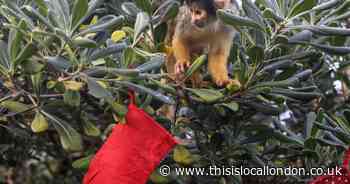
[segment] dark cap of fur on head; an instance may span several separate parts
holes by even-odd
[[[195,4],[204,9],[208,14],[212,15],[216,15],[216,8],[214,2],[214,0],[185,0],[185,3],[190,6],[194,4]]]

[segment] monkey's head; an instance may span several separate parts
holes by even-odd
[[[199,28],[203,28],[207,25],[216,20],[216,12],[217,8],[214,1],[216,0],[185,0],[185,2],[189,9],[191,13],[191,23],[197,27]]]

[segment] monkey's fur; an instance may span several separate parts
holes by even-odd
[[[238,81],[229,78],[227,68],[227,59],[228,59],[233,38],[236,31],[230,26],[224,25],[216,16],[216,11],[218,7],[214,2],[218,0],[186,0],[184,5],[180,7],[179,13],[175,19],[168,22],[168,31],[165,42],[166,44],[171,46],[173,52],[168,52],[166,65],[167,67],[168,73],[173,74],[178,77],[183,73],[185,68],[189,67],[194,55],[208,53],[208,70],[214,82],[219,86],[224,86],[233,82],[239,85]],[[202,79],[198,72],[192,76],[192,82],[194,86],[198,86]],[[220,8],[235,10],[238,11],[230,0],[224,0],[229,1],[225,6]]]

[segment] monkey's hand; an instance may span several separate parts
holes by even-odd
[[[177,61],[175,65],[175,74],[178,75],[184,73],[186,68],[190,67],[190,65],[191,65],[189,61],[185,60],[180,60],[182,61]]]

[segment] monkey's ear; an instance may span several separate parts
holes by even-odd
[[[218,9],[222,9],[226,7],[233,2],[231,1],[233,0],[214,0],[215,7]]]

